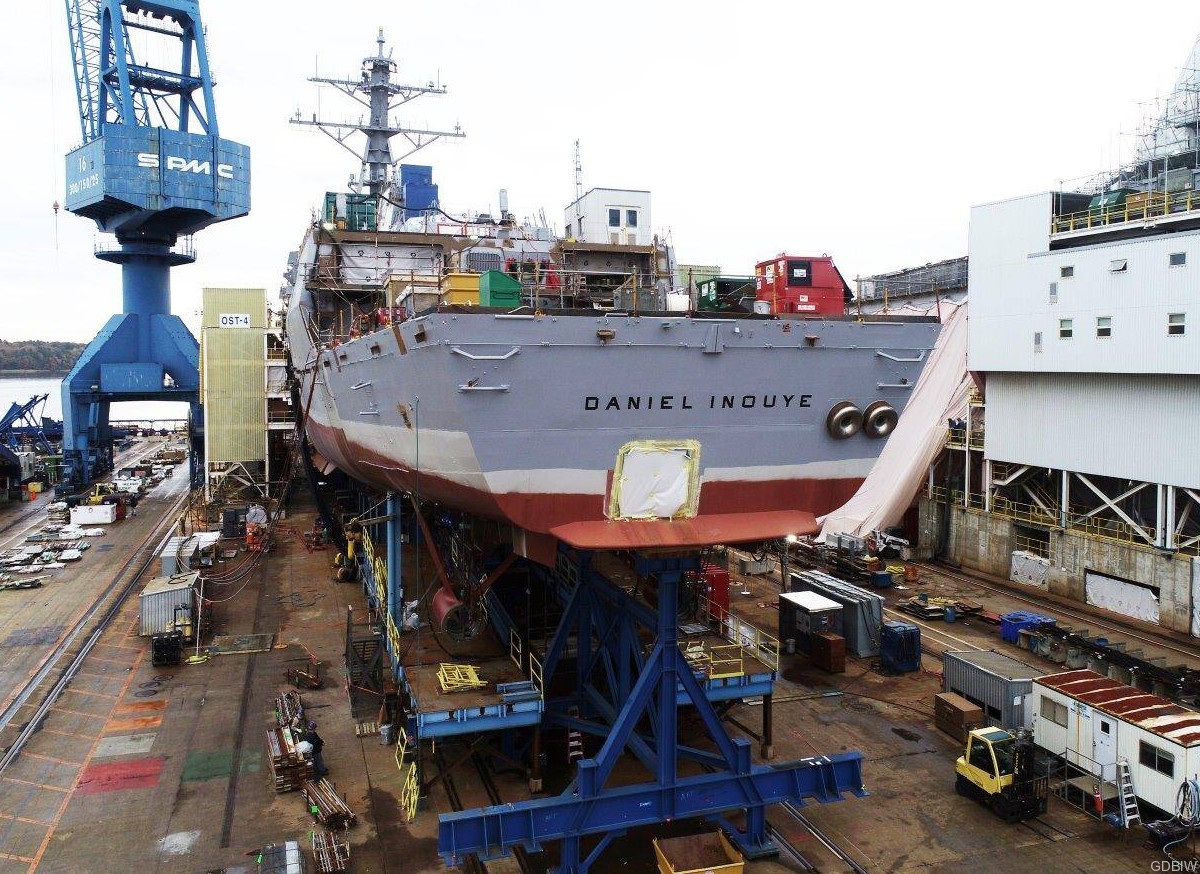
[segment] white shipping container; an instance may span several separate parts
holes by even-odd
[[[1117,761],[1125,760],[1129,765],[1134,791],[1139,799],[1173,815],[1180,785],[1200,770],[1200,713],[1088,670],[1077,670],[1038,678],[1033,681],[1034,743],[1085,772],[1112,783],[1117,779]]]
[[[75,525],[86,525],[109,524],[114,523],[117,518],[117,506],[113,504],[100,504],[96,505],[82,505],[71,508],[70,513],[70,524]]]

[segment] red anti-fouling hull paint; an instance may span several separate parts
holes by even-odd
[[[556,493],[496,493],[472,487],[424,471],[418,474],[367,446],[350,443],[342,431],[311,420],[307,424],[309,436],[324,456],[354,478],[383,488],[418,493],[421,498],[449,505],[476,515],[504,519],[523,529],[548,534],[553,528],[576,522],[605,520],[605,496],[600,494]],[[754,481],[721,481],[702,483],[698,510],[700,517],[800,510],[820,517],[845,503],[855,493],[863,479],[854,477],[827,479],[789,479]]]

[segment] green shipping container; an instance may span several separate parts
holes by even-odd
[[[519,282],[509,275],[500,271],[491,270],[484,273],[480,278],[480,306],[515,307],[521,305],[521,286]]]

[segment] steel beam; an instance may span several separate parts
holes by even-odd
[[[575,703],[610,723],[596,757],[579,761],[576,779],[561,796],[445,815],[439,819],[439,851],[451,866],[467,854],[498,855],[520,846],[536,853],[546,841],[561,841],[558,874],[585,874],[611,837],[604,838],[584,857],[582,839],[590,835],[610,836],[636,826],[689,817],[717,819],[731,810],[744,814],[745,827],[730,836],[750,856],[760,856],[775,850],[766,830],[765,805],[782,801],[837,801],[845,791],[865,796],[861,771],[862,755],[856,752],[800,760],[774,766],[752,765],[749,741],[729,738],[705,690],[679,648],[677,621],[678,592],[685,573],[699,567],[699,556],[635,556],[634,571],[657,582],[659,610],[654,611],[591,570],[589,555],[569,551],[557,571],[569,594],[563,617],[546,651],[545,678],[549,684],[570,637],[575,635],[577,659]],[[716,753],[681,746],[678,742],[678,706],[691,704],[715,744]],[[653,782],[610,788],[604,787],[625,750],[631,751],[654,777]],[[713,773],[681,778],[677,770],[680,756],[701,761]],[[637,624],[655,627],[657,636],[650,654],[643,659]],[[560,713],[556,721],[596,733],[595,724]]]
[[[760,804],[814,800],[823,803],[837,801],[846,791],[860,797],[868,795],[862,782],[862,755],[857,751],[751,768],[746,774],[717,773],[690,778],[667,791],[656,782],[601,791],[595,780],[597,767],[594,760],[580,761],[577,795],[541,799],[439,816],[439,851],[448,866],[457,864],[466,854],[499,855],[519,845],[532,852],[540,851],[544,842],[597,834],[660,822],[669,818],[702,817]]]

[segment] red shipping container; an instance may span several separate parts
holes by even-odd
[[[832,260],[828,256],[801,257],[782,254],[773,259],[758,263],[755,268],[756,300],[768,303],[771,314],[828,315],[843,315],[850,289]]]

